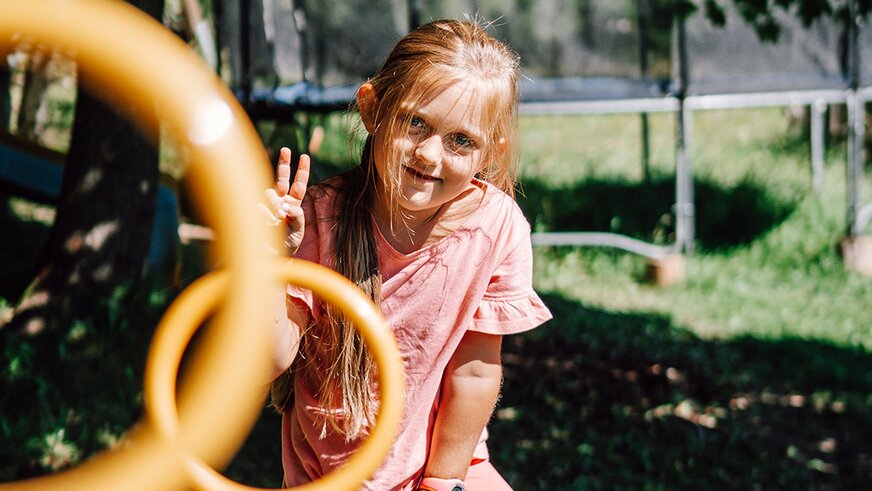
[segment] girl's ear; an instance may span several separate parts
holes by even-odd
[[[367,82],[361,85],[357,92],[357,102],[363,124],[369,134],[373,135],[375,130],[375,115],[377,103],[377,97],[373,85]]]

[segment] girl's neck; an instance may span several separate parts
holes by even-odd
[[[373,215],[376,223],[383,236],[394,249],[402,254],[409,254],[435,243],[453,232],[458,228],[474,213],[484,196],[484,192],[479,186],[472,185],[454,199],[433,210],[411,211],[403,209],[391,211],[382,195],[377,196]]]

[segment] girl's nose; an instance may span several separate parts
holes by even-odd
[[[420,142],[415,151],[416,157],[428,163],[437,164],[435,163],[440,163],[443,149],[443,145],[441,137],[438,135],[432,135]]]

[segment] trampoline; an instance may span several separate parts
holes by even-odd
[[[538,232],[532,237],[536,245],[591,245],[617,247],[655,260],[693,251],[695,218],[691,154],[693,113],[704,110],[776,106],[804,106],[810,109],[810,175],[813,190],[821,187],[825,149],[825,112],[834,104],[848,104],[850,122],[848,175],[847,234],[860,235],[872,219],[872,204],[863,205],[862,138],[866,103],[872,99],[872,55],[867,47],[872,41],[866,22],[855,12],[858,21],[847,26],[825,17],[805,26],[794,16],[775,9],[782,33],[776,42],[763,42],[730,4],[726,4],[726,25],[715,28],[699,11],[682,22],[664,26],[645,0],[592,0],[575,6],[552,0],[531,3],[512,3],[493,0],[422,2],[413,0],[327,1],[312,10],[303,0],[223,0],[215,2],[220,43],[227,50],[233,88],[254,119],[294,121],[308,134],[309,116],[347,109],[358,84],[368,76],[398,38],[415,24],[440,17],[497,19],[492,28],[496,35],[510,43],[522,56],[525,79],[522,88],[521,114],[597,114],[636,113],[642,116],[643,162],[647,166],[647,113],[674,113],[677,131],[675,139],[675,201],[670,212],[675,216],[675,239],[673,244],[658,245],[606,232]],[[338,48],[353,44],[352,56]]]

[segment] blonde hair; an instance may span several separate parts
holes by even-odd
[[[399,134],[405,131],[416,107],[434,97],[451,85],[463,82],[471,83],[476,90],[477,99],[482,103],[482,126],[486,131],[482,142],[484,167],[479,171],[477,176],[513,196],[518,157],[517,146],[517,110],[519,98],[519,57],[509,47],[490,36],[484,26],[477,23],[442,19],[423,26],[405,36],[395,47],[378,73],[368,81],[374,86],[378,102],[372,118],[377,125],[387,125],[387,134]],[[397,166],[390,176],[381,176],[388,186],[388,191],[395,191],[401,169]],[[401,162],[400,155],[393,155],[388,158],[392,162]]]
[[[435,96],[453,84],[473,81],[482,105],[482,127],[487,130],[481,145],[483,165],[476,176],[513,197],[518,156],[517,147],[517,109],[519,98],[519,57],[508,46],[491,37],[480,23],[441,19],[419,27],[402,38],[393,49],[380,69],[368,82],[373,86],[377,100],[372,113],[373,123],[391,135],[407,131],[410,115],[414,108]],[[377,407],[376,367],[357,330],[333,306],[325,305],[325,319],[307,330],[301,344],[301,357],[306,361],[295,368],[306,370],[307,381],[315,388],[323,411],[322,435],[326,434],[328,425],[350,440],[364,436],[374,424]],[[400,168],[388,169],[389,176],[378,176],[373,159],[373,142],[370,134],[363,148],[360,165],[343,175],[336,211],[333,267],[360,287],[379,306],[381,299],[381,278],[371,218],[377,190],[381,187],[392,209],[396,209],[396,185],[399,181]],[[290,380],[277,380],[273,385],[273,404],[283,411],[290,400]],[[388,156],[389,162],[400,162],[395,156]]]

